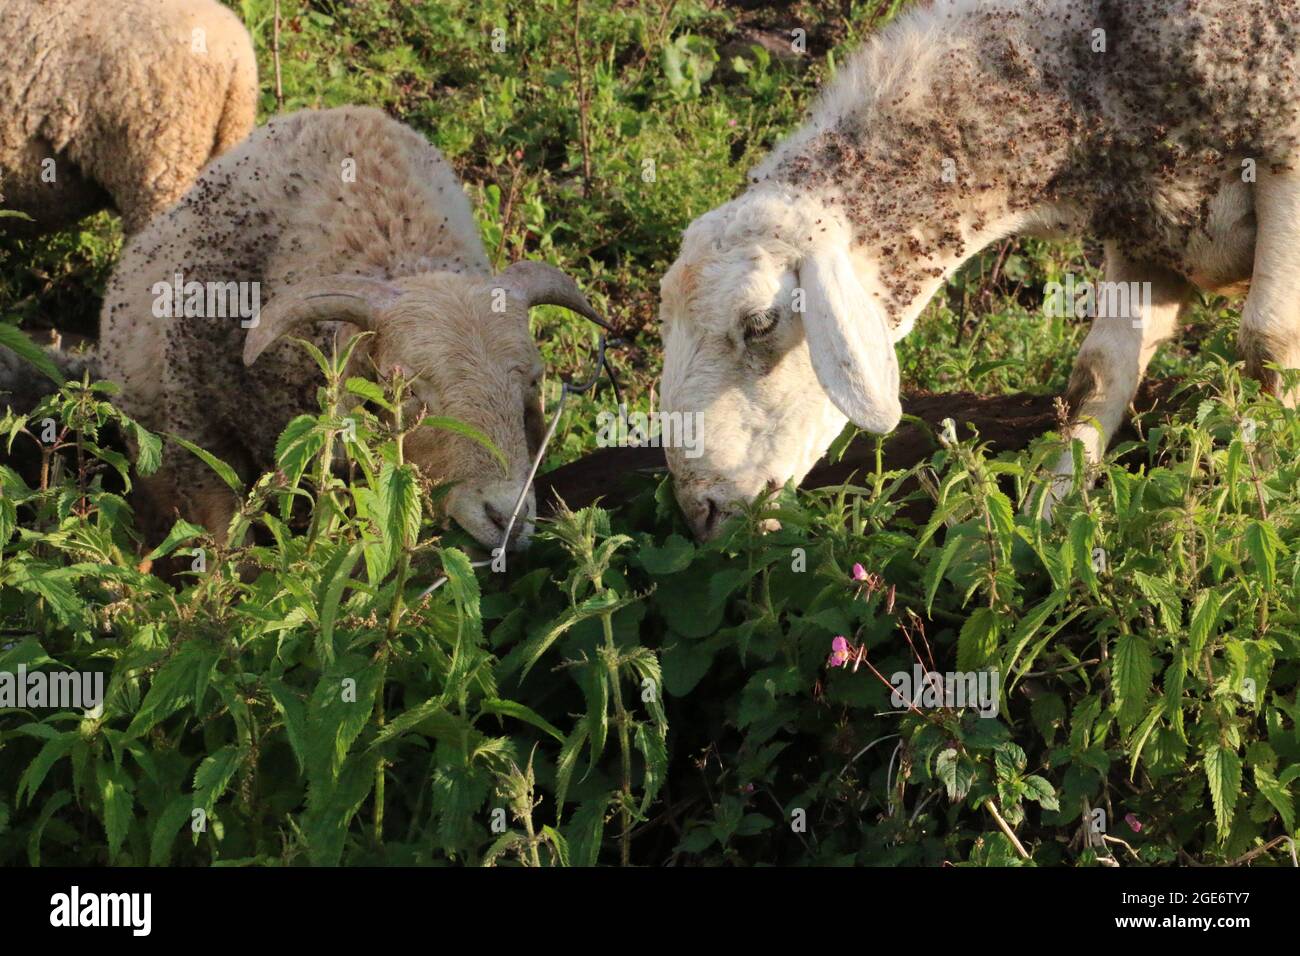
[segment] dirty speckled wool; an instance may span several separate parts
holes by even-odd
[[[0,230],[25,235],[57,230],[109,205],[118,209],[127,233],[136,231],[185,191],[208,161],[242,140],[254,126],[257,96],[257,67],[251,40],[238,16],[215,0],[1,0],[0,5],[0,207],[26,212],[36,221],[0,220]],[[54,183],[42,176],[53,158]]]
[[[327,353],[365,326],[375,333],[354,353],[353,374],[391,373],[396,366],[415,381],[410,416],[421,407],[475,426],[490,437],[510,462],[506,474],[479,444],[443,430],[419,429],[406,439],[407,457],[433,479],[457,481],[447,508],[460,524],[485,543],[498,544],[504,517],[513,507],[541,432],[540,357],[528,327],[528,306],[548,301],[594,315],[570,279],[539,263],[518,263],[493,277],[467,198],[452,168],[421,135],[372,108],[298,112],[275,119],[209,167],[182,200],[131,240],[109,284],[101,317],[100,357],[104,376],[124,386],[117,402],[148,427],[177,433],[229,461],[247,478],[274,467],[276,438],[293,416],[316,412],[321,373],[307,352],[283,335],[307,338]],[[189,456],[170,448],[164,470],[149,483],[163,522],[173,506],[220,534],[234,504]],[[157,315],[155,284],[174,284],[178,274],[184,283],[255,283],[262,303],[258,324],[246,331],[238,317]],[[522,529],[535,507],[530,493]]]
[[[1122,310],[1119,298],[1102,303],[1070,384],[1075,431],[1094,459],[1104,450],[1158,345],[1170,336],[1193,290],[1251,291],[1242,317],[1242,347],[1253,373],[1277,387],[1265,363],[1300,368],[1300,63],[1300,0],[936,0],[911,9],[865,43],[814,104],[807,121],[754,169],[744,194],[697,219],[686,232],[679,257],[661,283],[665,363],[661,394],[664,410],[701,414],[705,453],[694,460],[668,450],[679,501],[698,534],[710,535],[736,502],[805,474],[848,419],[876,433],[891,431],[901,413],[893,343],[908,333],[930,298],[972,254],[1007,235],[1092,235],[1106,244],[1106,281],[1150,290],[1137,315]]]
[[[930,11],[905,18],[870,41],[820,99],[810,123],[784,143],[750,176],[754,184],[782,184],[819,197],[849,221],[857,244],[878,259],[894,315],[907,310],[931,279],[936,262],[977,252],[976,237],[995,221],[1022,218],[1025,224],[1112,240],[1128,258],[1162,265],[1213,288],[1230,285],[1250,276],[1250,255],[1219,259],[1209,247],[1223,228],[1214,203],[1246,202],[1241,160],[1285,167],[1295,160],[1300,132],[1300,3],[1288,0],[938,0]]]

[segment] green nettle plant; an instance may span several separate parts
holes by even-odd
[[[277,445],[277,469],[246,488],[230,466],[177,439],[166,453],[199,455],[243,502],[223,537],[179,520],[158,546],[142,556],[124,492],[159,463],[163,442],[114,409],[105,383],[69,382],[29,414],[0,421],[8,445],[27,443],[30,478],[0,467],[0,671],[103,672],[103,702],[80,711],[5,705],[0,724],[0,862],[145,864],[436,863],[559,865],[687,863],[1081,865],[1289,861],[1296,826],[1293,788],[1300,769],[1297,699],[1297,416],[1212,354],[1159,415],[1092,469],[1076,450],[1074,485],[1048,522],[1039,517],[1061,441],[1047,434],[1024,453],[996,456],[961,422],[944,422],[929,460],[907,471],[885,471],[883,454],[855,486],[762,498],[707,546],[686,537],[666,480],[652,478],[622,511],[562,509],[503,573],[476,568],[438,521],[445,487],[404,460],[404,438],[415,427],[442,427],[487,442],[465,425],[416,413],[400,373],[383,384],[344,376],[356,339],[330,357],[311,349],[323,373],[319,412],[290,421]],[[987,702],[896,694],[899,674],[994,676]],[[144,569],[167,560],[180,566],[174,586]],[[134,463],[111,448],[112,432],[129,436]]]
[[[315,358],[321,369],[318,412],[289,422],[276,447],[276,469],[248,483],[205,449],[149,432],[114,409],[110,384],[69,381],[30,412],[0,421],[0,865],[1044,865],[1297,864],[1295,797],[1300,768],[1300,418],[1241,373],[1230,354],[1231,316],[1219,300],[1193,308],[1191,335],[1161,350],[1154,374],[1178,384],[1098,466],[1049,433],[1017,453],[993,447],[959,415],[937,428],[911,421],[933,444],[918,466],[891,469],[890,438],[877,440],[874,463],[841,488],[765,494],[706,545],[692,541],[665,476],[637,476],[619,508],[560,509],[499,572],[441,514],[448,485],[405,460],[405,436],[427,426],[486,443],[472,428],[415,409],[407,381],[347,377],[354,342]],[[653,408],[655,286],[693,217],[725,201],[859,40],[904,7],[903,0],[805,6],[807,55],[789,59],[733,40],[757,32],[788,42],[789,24],[761,5],[463,2],[283,2],[280,45],[285,108],[380,105],[435,141],[466,180],[494,263],[539,257],[564,264],[627,334],[619,358],[636,411]],[[989,249],[957,274],[898,351],[905,381],[917,389],[1045,392],[1062,387],[1085,324],[1042,315],[1040,289],[1063,274],[1094,275],[1085,245],[1024,241]],[[86,331],[119,238],[108,216],[84,233],[0,248],[0,298],[7,318]],[[130,508],[131,485],[166,455],[197,455],[241,501],[228,529],[179,522],[146,544]],[[19,672],[102,674],[104,699],[79,708],[38,706],[11,693]],[[591,332],[560,311],[538,310],[536,333],[547,366],[568,374],[589,365]],[[548,451],[548,467],[594,448],[600,397],[571,400]],[[266,67],[276,4],[239,0]],[[6,320],[0,343],[58,378],[45,354]],[[916,674],[989,688],[979,701],[928,693]],[[1075,455],[1067,489],[1048,472],[1063,451]]]

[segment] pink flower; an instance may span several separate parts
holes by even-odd
[[[833,668],[845,666],[850,656],[849,646],[845,637],[841,636],[836,636],[832,643],[832,652],[828,660],[828,666]]]
[[[1130,812],[1124,818],[1126,822],[1133,832],[1137,833],[1141,832],[1142,824],[1135,814]]]
[[[865,582],[868,578],[868,574],[862,563],[854,563],[851,574],[853,579],[858,582]]]

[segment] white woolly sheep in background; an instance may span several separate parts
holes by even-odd
[[[695,459],[669,448],[678,499],[696,534],[709,538],[738,501],[805,475],[849,419],[870,432],[889,433],[901,416],[895,342],[908,332],[930,299],[965,261],[992,242],[1013,234],[1094,236],[1105,241],[1107,283],[1140,283],[1149,296],[1105,295],[1069,382],[1072,431],[1094,461],[1102,455],[1159,343],[1171,336],[1193,290],[1251,290],[1242,315],[1241,342],[1249,370],[1277,389],[1265,362],[1300,368],[1300,71],[1300,3],[1285,0],[938,0],[904,15],[867,43],[828,86],[806,122],[755,169],[745,194],[694,221],[661,287],[665,364],[661,394],[665,412],[701,413],[705,453]]]
[[[155,215],[180,197],[210,160],[244,139],[254,125],[257,96],[257,69],[251,37],[236,15],[215,0],[1,0],[0,5],[0,207],[27,213],[35,222],[0,218],[0,234],[29,235],[53,232],[110,205],[120,213],[126,233],[138,231]]]
[[[493,277],[468,200],[453,170],[422,136],[375,109],[350,107],[325,111],[305,111],[276,118],[210,166],[183,199],[129,242],[108,286],[100,327],[100,373],[123,387],[115,402],[148,428],[179,434],[231,463],[247,478],[274,467],[276,438],[295,415],[316,412],[321,372],[300,345],[280,338],[291,333],[314,342],[326,352],[360,330],[375,332],[354,353],[352,374],[391,373],[398,366],[413,383],[412,416],[422,404],[432,414],[450,416],[485,433],[510,463],[506,473],[478,442],[441,429],[421,428],[406,437],[406,456],[431,478],[457,482],[447,499],[448,512],[484,545],[499,545],[544,432],[540,397],[541,359],[529,330],[528,309],[537,304],[558,304],[600,322],[573,280],[545,263],[519,262]],[[226,530],[237,501],[206,467],[183,451],[170,448],[162,470],[141,482],[155,535],[174,509],[221,537]],[[530,532],[536,503],[531,489],[511,543],[521,545]],[[176,301],[187,303],[186,317],[172,317]],[[186,294],[174,297],[168,290],[179,283]]]

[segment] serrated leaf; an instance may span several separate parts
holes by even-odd
[[[181,437],[168,433],[167,437],[196,456],[202,461],[234,492],[242,497],[244,493],[243,484],[234,469],[228,464],[209,452]]]
[[[976,671],[991,663],[996,655],[1000,623],[999,615],[990,608],[981,606],[973,612],[962,625],[958,640],[957,669],[963,671]]]
[[[1224,841],[1230,831],[1233,815],[1241,788],[1242,779],[1240,758],[1236,752],[1216,744],[1206,749],[1203,765],[1209,785],[1220,843]]]
[[[1256,787],[1280,814],[1286,831],[1292,834],[1295,830],[1295,818],[1294,801],[1287,787],[1283,785],[1263,766],[1257,765],[1254,769]]]
[[[110,861],[114,859],[120,851],[130,825],[134,803],[132,793],[133,783],[123,768],[108,760],[97,764],[96,779],[103,811],[103,823],[107,836]]]
[[[1112,673],[1114,692],[1120,707],[1120,719],[1123,724],[1130,726],[1139,720],[1146,704],[1154,671],[1150,647],[1146,640],[1134,634],[1123,634],[1116,640],[1112,662]]]

